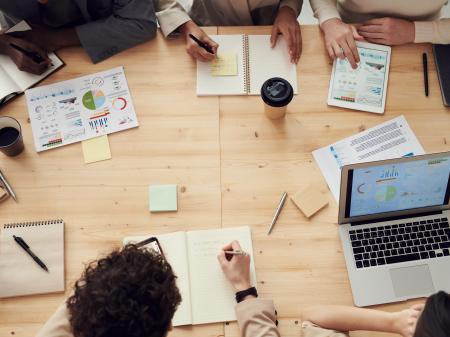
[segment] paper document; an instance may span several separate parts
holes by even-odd
[[[409,126],[403,115],[396,118],[369,129],[365,131],[314,151],[313,155],[336,201],[339,202],[341,171],[342,166],[350,164],[403,157],[424,154],[424,150]]]

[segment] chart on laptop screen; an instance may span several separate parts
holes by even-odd
[[[450,168],[450,156],[429,160],[421,160],[387,165],[383,165],[353,170],[353,177],[351,191],[350,216],[357,216],[388,212],[440,205],[444,203],[449,182]]]

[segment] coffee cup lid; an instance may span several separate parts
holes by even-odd
[[[269,79],[264,82],[261,88],[261,96],[264,102],[269,105],[275,107],[282,107],[290,103],[293,97],[293,89],[290,83],[286,80],[278,77],[274,77]]]

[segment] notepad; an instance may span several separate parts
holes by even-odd
[[[0,298],[57,292],[63,292],[65,288],[64,273],[64,222],[61,220],[45,221],[7,224],[1,226],[0,241]],[[49,272],[44,271],[13,239],[13,235],[20,236],[28,245],[33,253],[40,258],[48,268]]]
[[[282,36],[279,38],[276,46],[271,49],[270,39],[270,35],[213,35],[210,37],[219,44],[218,55],[236,55],[237,74],[233,76],[229,75],[225,76],[223,70],[216,71],[217,61],[209,62],[197,62],[197,95],[201,96],[206,95],[259,95],[262,84],[268,79],[274,77],[280,77],[286,79],[293,87],[295,94],[298,94],[296,65],[291,63],[286,43]],[[227,64],[231,66],[231,61],[228,60]],[[223,75],[216,75],[219,73]]]
[[[63,66],[65,64],[54,53],[50,53],[48,56],[51,60],[53,64],[41,75],[35,75],[19,70],[15,64],[10,58],[9,56],[0,54],[0,105],[5,103],[22,93],[27,89],[33,86]],[[21,21],[6,32],[13,32],[31,30],[31,28],[25,21]]]
[[[111,154],[109,145],[108,136],[104,135],[102,136],[82,141],[82,147],[85,163],[91,163],[111,159]]]
[[[177,283],[182,297],[182,301],[176,312],[172,322],[174,326],[230,321],[236,320],[235,311],[235,291],[229,283],[223,273],[217,259],[217,255],[223,246],[234,240],[238,240],[243,250],[252,255],[253,251],[250,227],[245,227],[184,232],[177,232],[168,234],[156,235],[166,258],[171,265],[177,277]],[[128,237],[124,239],[124,244],[131,242],[138,242],[146,239],[154,235]],[[252,285],[256,285],[256,276],[253,255],[250,268]]]
[[[237,54],[233,53],[226,53],[224,54],[218,54],[215,59],[211,63],[211,76],[237,76],[238,72],[237,61]]]
[[[155,185],[153,186],[149,186],[149,208],[150,212],[158,212],[177,211],[177,185]]]

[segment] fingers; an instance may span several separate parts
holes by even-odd
[[[354,39],[350,37],[348,37],[347,40],[347,45],[348,43],[349,50],[354,60],[355,64],[356,67],[358,62],[360,62],[359,53],[357,48],[356,43]]]
[[[363,25],[383,25],[385,23],[386,19],[387,18],[374,18],[376,19],[372,19],[365,22],[364,23]]]
[[[364,37],[360,35],[357,27],[353,25],[351,27],[353,38],[353,40],[362,41],[364,41]]]
[[[207,35],[206,34],[203,38],[203,42],[205,42],[211,47],[214,52],[214,54],[217,54],[217,51],[220,45],[213,40]]]
[[[213,60],[215,57],[215,55],[208,52],[204,49],[196,44],[193,44],[189,43],[187,50],[188,54],[192,56],[193,58],[198,60],[202,62],[207,62]]]
[[[333,41],[331,44],[331,45],[333,49],[334,54],[336,57],[337,58],[344,59],[344,53],[343,51],[337,42]]]
[[[295,63],[298,63],[299,60],[302,52],[302,37],[300,27],[296,32],[297,39],[297,43],[298,51],[297,57],[295,61]]]
[[[220,265],[223,269],[226,265],[228,261],[226,257],[226,255],[224,251],[223,249],[222,252],[221,250],[217,257]]]
[[[277,42],[279,30],[277,25],[276,27],[275,24],[272,28],[271,35],[270,39],[271,47],[274,48]]]

